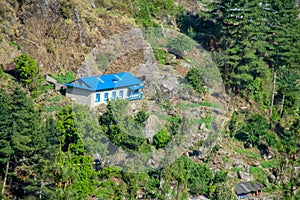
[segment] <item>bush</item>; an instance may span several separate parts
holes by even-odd
[[[214,181],[213,179],[214,184],[219,183],[226,182],[227,178],[227,176],[228,172],[221,170],[222,171],[217,171],[214,177]]]
[[[162,148],[166,146],[170,139],[170,135],[169,137],[167,130],[164,128],[160,130],[153,138],[153,143],[157,149]]]
[[[145,122],[149,118],[149,114],[144,111],[145,110],[141,110],[139,111],[138,111],[137,115],[135,117],[135,121],[141,124]]]
[[[22,54],[22,55],[15,57],[15,59],[14,60],[19,79],[23,83],[25,87],[29,89],[29,91],[33,91],[37,90],[38,87],[40,87],[42,80],[42,78],[39,73],[39,69],[37,65],[36,60],[33,59],[29,56],[25,54]]]
[[[152,17],[150,11],[149,4],[146,0],[144,3],[141,3],[141,6],[139,11],[136,17],[136,21],[138,25],[145,27],[151,27],[155,26],[155,24],[152,19]]]
[[[184,57],[185,52],[187,52],[194,48],[195,42],[190,38],[184,35],[180,35],[180,36],[174,39],[172,39],[169,41],[167,46],[168,46],[170,52],[174,53],[175,55],[180,57]]]
[[[253,167],[252,165],[249,169],[249,173],[253,175],[254,175],[255,179],[259,182],[264,184],[267,178],[267,172],[265,172],[262,168],[258,167]]]
[[[275,161],[270,160],[272,161],[267,161],[261,162],[261,164],[263,168],[267,168],[276,167],[277,165],[275,162]]]
[[[163,65],[167,64],[168,60],[168,56],[169,56],[167,52],[161,49],[153,49],[153,52],[156,59],[159,63]]]
[[[72,71],[68,71],[64,74],[59,74],[56,76],[50,75],[58,81],[58,83],[64,84],[62,83],[67,83],[73,81],[75,78],[74,73]]]
[[[203,79],[202,81],[201,75],[201,71],[198,69],[194,67],[190,69],[188,73],[187,73],[185,78],[187,79],[189,83],[193,88],[196,92],[201,93],[202,93],[206,92],[205,83]]]

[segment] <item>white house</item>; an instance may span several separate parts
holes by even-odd
[[[109,74],[104,74],[100,76],[96,76],[81,78],[66,84],[66,96],[72,98],[75,102],[75,103],[87,105],[92,108],[102,103],[106,103],[110,99],[117,99],[115,98],[134,100],[138,100],[142,98],[142,94],[141,90],[143,87],[143,82],[141,81],[129,72],[121,72],[123,73]]]

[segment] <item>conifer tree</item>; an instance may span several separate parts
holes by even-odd
[[[0,92],[1,108],[1,119],[0,128],[1,132],[0,136],[0,140],[4,147],[0,151],[3,155],[1,165],[5,164],[4,171],[0,172],[5,174],[5,180],[9,180],[13,182],[12,188],[15,189],[14,193],[21,195],[30,191],[26,191],[26,185],[24,181],[32,175],[33,171],[32,172],[33,165],[35,159],[33,155],[37,149],[38,140],[40,128],[40,118],[39,114],[36,110],[32,101],[21,88],[17,87],[12,95],[5,94],[3,90]],[[5,189],[3,186],[3,194]],[[13,171],[16,173],[9,173]]]

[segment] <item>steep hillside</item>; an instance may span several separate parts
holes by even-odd
[[[37,60],[43,73],[56,73],[60,71],[76,70],[81,64],[87,54],[105,38],[113,34],[121,32],[133,27],[131,20],[123,16],[118,15],[104,9],[101,10],[94,7],[92,3],[74,0],[71,1],[61,0],[59,1],[1,1],[1,38],[1,65],[6,69],[12,61],[15,55],[23,53],[27,53]]]
[[[7,198],[59,199],[94,198],[107,199],[186,199],[203,194],[213,199],[234,199],[233,184],[245,181],[259,182],[266,187],[267,196],[298,199],[299,191],[299,135],[299,37],[299,20],[292,21],[298,7],[293,8],[295,1],[272,1],[284,18],[268,13],[269,3],[262,7],[260,1],[234,1],[237,5],[231,7],[222,1],[225,6],[215,4],[205,7],[204,1],[191,0],[24,0],[0,0],[0,170],[0,183]],[[72,101],[64,96],[60,84],[82,77],[124,71],[129,71],[144,82],[143,99],[139,101],[111,101],[109,106],[101,105],[92,111],[88,108],[74,105]],[[22,53],[30,56],[25,62],[24,76],[15,70],[17,65],[14,61]],[[237,8],[244,5],[255,8],[241,17]],[[132,135],[130,128],[137,124],[147,131],[134,130],[140,135]],[[58,81],[57,87],[45,80],[45,73]],[[14,139],[15,125],[20,133],[18,140]],[[27,61],[36,61],[37,66],[26,66]],[[122,150],[103,145],[111,142]]]

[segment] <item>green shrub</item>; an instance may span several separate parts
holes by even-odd
[[[265,172],[262,168],[258,167],[253,167],[252,165],[249,169],[249,173],[253,175],[254,175],[255,179],[259,182],[261,183],[265,183],[265,182],[267,178],[267,172]]]
[[[242,168],[238,167],[234,167],[233,166],[232,171],[237,172],[242,171]]]
[[[189,83],[197,93],[202,93],[206,92],[205,82],[204,81],[201,77],[202,77],[202,74],[200,70],[194,67],[192,67],[186,75],[185,77]]]
[[[180,57],[184,57],[185,52],[187,52],[194,48],[195,42],[190,38],[184,35],[180,35],[180,36],[174,39],[174,38],[169,41],[167,46],[168,46],[169,51]]]
[[[234,149],[236,152],[244,155],[248,158],[259,159],[260,157],[260,155],[250,150],[246,149],[238,148],[234,148]]]
[[[57,83],[61,83],[61,84],[70,82],[74,80],[75,78],[74,73],[72,71],[68,71],[64,74],[59,74],[55,76],[51,75],[50,76],[54,78],[59,82]]]
[[[40,91],[41,93],[45,93],[49,90],[55,89],[55,88],[54,84],[48,84],[50,85],[41,86]]]
[[[45,106],[44,110],[45,108],[45,112],[52,112],[57,111],[61,109],[61,106]]]
[[[153,138],[153,143],[157,149],[160,148],[162,148],[166,146],[170,139],[170,137],[166,129],[164,128],[160,130]]]
[[[62,97],[60,96],[55,96],[54,98],[50,99],[47,100],[50,102],[58,102],[62,100]]]
[[[141,124],[146,121],[149,117],[149,113],[145,112],[144,110],[140,110],[140,112],[139,110],[135,117],[135,121],[136,121]]]
[[[219,171],[217,171],[214,177],[214,181],[213,179],[214,184],[219,183],[226,182],[227,178],[227,176],[228,172],[221,170]]]
[[[177,105],[175,106],[181,109],[186,109],[193,108],[201,106],[209,107],[214,108],[218,108],[222,107],[218,104],[211,102],[194,103],[193,103],[185,103],[181,102]]]
[[[14,60],[19,79],[23,84],[23,85],[31,91],[34,91],[41,86],[42,78],[39,72],[39,68],[37,65],[37,64],[36,60],[35,60],[26,54],[22,54],[22,55],[15,57],[15,59]]]
[[[168,60],[168,58],[169,54],[165,51],[161,49],[153,49],[153,52],[156,59],[159,63],[163,65],[167,64]]]
[[[275,161],[271,160],[272,161],[265,161],[261,162],[261,166],[264,168],[268,168],[275,167],[278,165]]]
[[[256,174],[261,173],[262,174],[266,172],[261,168],[259,167],[256,167],[250,166],[249,171],[250,174]]]
[[[143,27],[151,27],[155,26],[155,24],[152,19],[152,17],[150,11],[150,6],[148,2],[147,1],[143,1],[145,2],[141,3],[139,12],[137,14],[135,18],[136,18],[136,20],[137,24]]]

